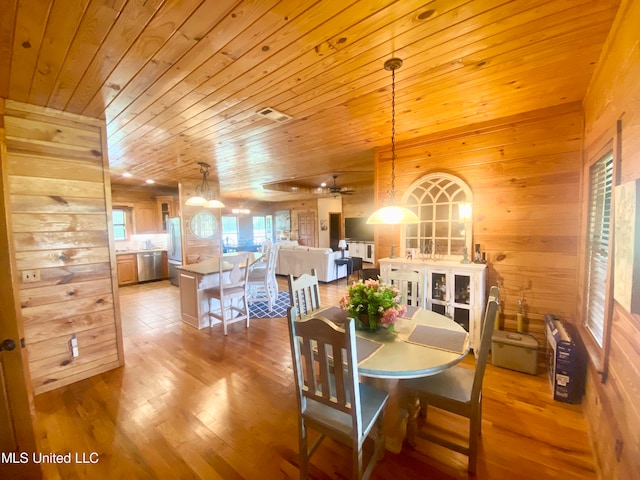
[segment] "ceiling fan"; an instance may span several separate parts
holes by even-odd
[[[341,187],[336,184],[337,175],[333,175],[333,185],[325,187],[328,194],[337,195],[337,194],[344,195],[351,195],[355,193],[355,190],[345,187]]]

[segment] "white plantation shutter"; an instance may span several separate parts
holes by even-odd
[[[586,310],[585,324],[600,347],[603,347],[603,340],[605,316],[605,296],[607,289],[606,281],[609,258],[609,242],[611,227],[611,205],[613,182],[613,152],[608,152],[590,167],[590,192],[589,202],[587,238],[586,280],[585,284]]]

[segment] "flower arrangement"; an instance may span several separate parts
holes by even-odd
[[[347,287],[347,294],[340,299],[340,307],[356,319],[356,322],[362,322],[363,318],[368,317],[368,324],[363,327],[374,331],[381,325],[394,332],[394,325],[398,317],[406,314],[406,306],[401,304],[401,295],[399,289],[395,286],[386,284],[378,280],[369,279],[364,281],[360,280]]]

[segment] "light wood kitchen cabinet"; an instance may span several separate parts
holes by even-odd
[[[120,255],[117,255],[117,267],[118,285],[124,285],[137,283],[137,259],[135,254],[124,254]]]
[[[156,196],[157,207],[158,229],[159,232],[167,232],[167,220],[172,217],[175,217],[176,215],[174,204],[174,198],[171,196]]]
[[[162,278],[164,279],[168,279],[169,277],[168,255],[167,251],[162,251]]]
[[[154,233],[158,233],[158,214],[156,205],[152,204],[141,204],[134,204],[133,210],[135,229],[135,234]]]

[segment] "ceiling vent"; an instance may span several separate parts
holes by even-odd
[[[280,123],[285,122],[293,118],[288,115],[269,107],[257,112],[260,115],[269,119]]]

